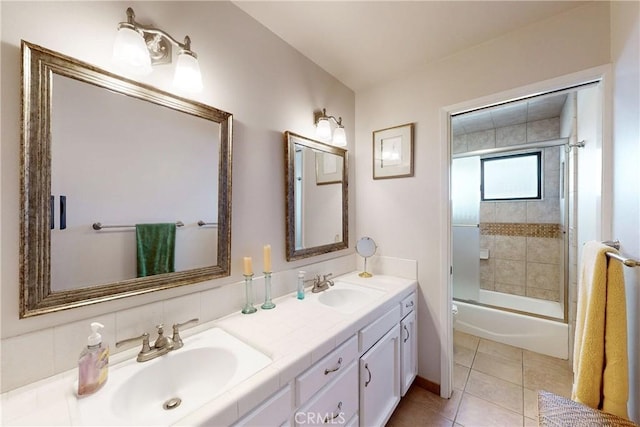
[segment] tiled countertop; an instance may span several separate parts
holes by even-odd
[[[239,312],[186,330],[181,334],[185,339],[194,334],[213,327],[219,327],[264,353],[272,359],[272,363],[249,378],[203,406],[178,422],[179,425],[196,425],[204,423],[219,425],[230,425],[289,382],[363,327],[370,323],[417,288],[417,281],[382,275],[367,279],[361,278],[355,272],[333,279],[384,290],[383,294],[373,299],[352,313],[344,313],[316,302],[309,297],[299,301],[294,293],[275,299],[276,308],[271,310],[261,310],[249,315],[244,315]],[[92,420],[79,419],[74,386],[77,379],[77,368],[9,392],[2,395],[2,425],[71,425],[100,424],[99,414]],[[137,347],[111,356],[111,369],[117,369],[117,363],[134,358],[139,350]]]

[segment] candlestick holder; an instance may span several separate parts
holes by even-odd
[[[265,301],[261,306],[262,309],[271,309],[275,308],[276,305],[271,301],[271,277],[272,273],[270,272],[264,272],[265,288]]]
[[[241,312],[244,314],[249,314],[254,313],[258,310],[253,306],[253,299],[252,282],[253,274],[248,274],[250,275],[244,274],[245,282],[245,305]]]

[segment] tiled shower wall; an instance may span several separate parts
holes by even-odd
[[[562,301],[563,261],[563,229],[560,202],[561,171],[561,147],[543,148],[543,199],[534,201],[492,202],[480,202],[480,248],[489,250],[489,258],[480,260],[481,289],[556,301]],[[560,137],[560,117],[453,136],[453,153],[458,153],[544,141]]]

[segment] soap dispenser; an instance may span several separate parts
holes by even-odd
[[[92,394],[99,390],[107,380],[108,370],[109,348],[103,344],[101,334],[97,331],[105,326],[97,322],[91,322],[92,333],[87,340],[87,347],[81,352],[78,363],[78,396],[83,396]]]
[[[305,271],[300,271],[298,272],[297,283],[297,299],[301,300],[305,298],[304,289],[304,283]]]

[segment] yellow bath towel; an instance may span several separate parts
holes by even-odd
[[[615,249],[598,242],[592,241],[584,245],[581,263],[581,272],[579,280],[573,367],[574,373],[574,383],[572,393],[573,400],[618,416],[627,418],[628,384],[627,338],[625,288],[622,264],[616,260],[609,260],[605,252],[616,252]]]

